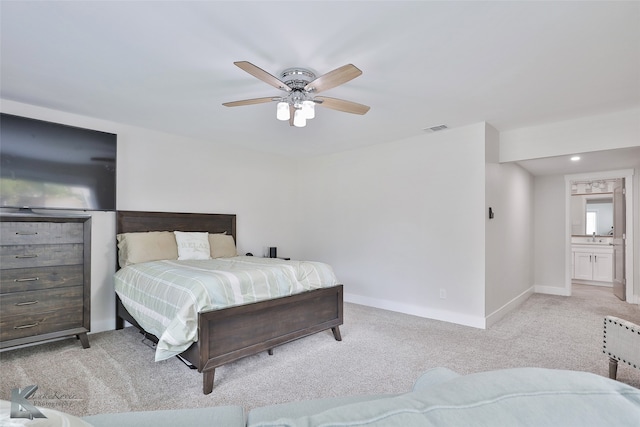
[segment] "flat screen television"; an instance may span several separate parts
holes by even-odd
[[[12,115],[1,113],[0,118],[0,208],[50,209],[116,211],[116,162],[117,134],[86,129]]]

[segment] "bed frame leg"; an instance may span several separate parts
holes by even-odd
[[[210,369],[212,370],[203,371],[203,393],[206,395],[212,393],[214,383],[215,369]]]
[[[337,327],[333,327],[332,330],[335,340],[340,341],[342,340],[341,335],[339,328],[339,326],[335,326]]]
[[[273,354],[273,348],[269,349],[268,350],[268,355],[272,356]]]

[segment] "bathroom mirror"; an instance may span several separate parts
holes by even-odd
[[[596,194],[591,195],[571,195],[572,236],[592,236],[594,231],[597,236],[606,236],[611,235],[613,228],[613,201],[612,194]]]

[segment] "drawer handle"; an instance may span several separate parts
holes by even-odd
[[[39,324],[37,321],[36,323],[24,325],[18,326],[14,326],[14,329],[25,329],[35,327],[39,325]]]
[[[39,277],[33,277],[29,278],[26,278],[14,279],[14,282],[24,282],[35,281],[39,280]]]
[[[32,301],[16,303],[15,306],[24,306],[36,304],[40,301],[34,300],[36,301]]]
[[[30,255],[16,255],[16,258],[20,259],[33,258],[37,258],[38,256],[37,254],[34,254]]]
[[[35,232],[16,232],[16,235],[36,235],[39,233]]]

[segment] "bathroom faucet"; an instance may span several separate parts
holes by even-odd
[[[594,231],[593,233],[592,242],[596,242],[596,232]]]

